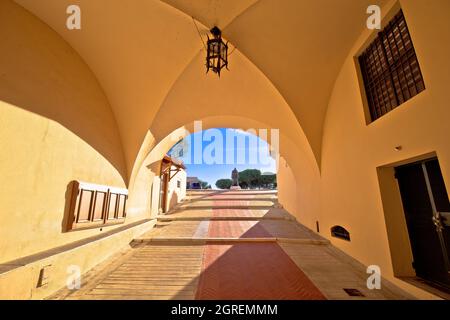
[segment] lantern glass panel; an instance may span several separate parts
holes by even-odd
[[[218,56],[218,55],[220,51],[220,43],[218,42],[214,42],[213,45],[213,54],[214,56]]]
[[[220,74],[221,69],[227,66],[227,61],[228,49],[227,44],[224,43],[220,37],[217,37],[212,39],[208,39],[207,48],[208,52],[207,53],[207,68],[208,70],[212,69],[216,73]]]
[[[223,43],[222,43],[220,56],[222,56],[220,57],[226,61],[227,53],[227,48],[225,44]]]

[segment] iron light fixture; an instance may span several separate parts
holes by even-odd
[[[207,56],[206,60],[207,72],[208,73],[210,69],[220,77],[221,69],[226,67],[228,71],[228,41],[226,44],[222,39],[222,33],[220,29],[216,26],[210,30],[211,34],[212,34],[213,38],[208,37],[207,46]]]

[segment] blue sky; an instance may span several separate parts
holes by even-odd
[[[231,178],[231,171],[236,168],[240,171],[247,169],[259,169],[262,173],[267,172],[276,173],[276,161],[269,156],[269,147],[267,142],[256,136],[240,130],[220,128],[206,130],[194,133],[187,137],[180,143],[173,148],[169,153],[173,157],[183,161],[186,167],[188,176],[194,176],[209,183],[214,189],[216,180],[224,178]]]

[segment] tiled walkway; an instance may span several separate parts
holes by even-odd
[[[382,290],[367,290],[365,268],[335,248],[325,239],[296,222],[290,214],[278,206],[276,193],[259,191],[197,192],[193,191],[178,209],[159,217],[157,227],[132,242],[130,249],[115,256],[84,275],[82,288],[76,291],[62,290],[51,298],[56,299],[315,299],[403,299],[407,296],[398,289],[384,281]],[[351,296],[343,289],[357,289],[363,296]]]
[[[292,300],[305,299],[324,300],[324,296],[311,281],[296,265],[277,243],[262,243],[210,243],[205,248],[202,272],[196,296],[197,299],[288,299]]]

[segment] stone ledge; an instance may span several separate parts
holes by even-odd
[[[218,216],[214,217],[201,216],[193,217],[173,217],[161,216],[157,216],[158,223],[159,222],[184,221],[249,221],[272,220],[277,220],[294,221],[294,219],[287,217],[263,217],[265,216],[257,217],[225,217],[227,216],[222,217]]]
[[[206,238],[179,237],[178,237],[174,238],[157,238],[135,239],[131,244],[143,244],[160,243],[173,242],[194,243],[198,243],[219,242],[276,242],[276,238],[220,238],[216,237]]]
[[[8,262],[0,264],[0,276],[4,273],[8,272],[16,268],[22,267],[35,262],[41,260],[48,258],[52,256],[76,249],[83,246],[90,244],[95,241],[98,241],[111,236],[118,233],[132,228],[155,220],[156,219],[145,219],[107,231],[107,232],[80,240],[44,251]]]
[[[210,198],[206,197],[190,199],[185,200],[184,203],[185,204],[196,202],[201,202],[212,201],[216,202],[225,201],[263,201],[278,202],[278,198],[274,195],[270,195],[270,197],[250,198]]]
[[[137,239],[133,240],[132,245],[145,244],[159,243],[172,242],[195,243],[223,242],[243,243],[248,242],[275,242],[296,243],[300,244],[321,245],[329,245],[331,241],[324,239],[325,240],[306,239],[284,238],[266,237],[268,238],[231,238],[213,237],[203,238],[181,237],[175,237],[171,238],[153,238]]]
[[[144,219],[101,234],[65,245],[9,262],[0,265],[0,299],[43,299],[59,290],[66,285],[68,275],[68,267],[74,265],[80,268],[81,273],[83,274],[121,250],[130,245],[131,241],[149,230],[155,225],[157,219]],[[40,271],[45,267],[51,267],[47,273],[48,281],[44,286],[38,286]]]
[[[268,206],[260,205],[262,206],[254,205],[221,205],[195,206],[191,206],[184,204],[183,205],[175,208],[174,211],[185,210],[202,210],[223,209],[228,209],[232,210],[234,209],[255,210],[266,210],[279,208],[274,205]]]

